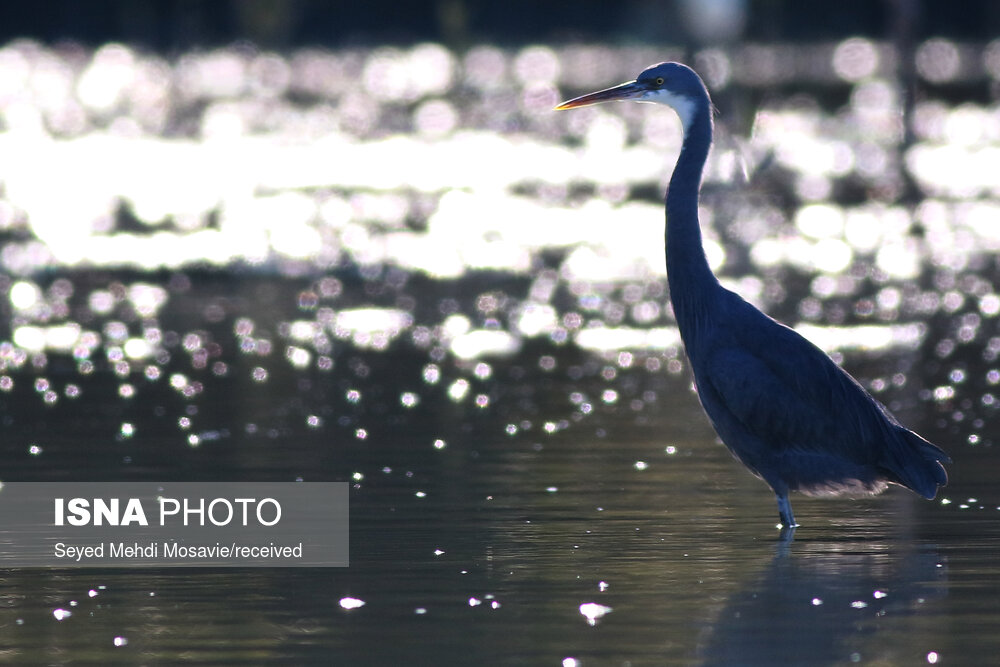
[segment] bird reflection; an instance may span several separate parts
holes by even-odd
[[[914,547],[910,541],[877,541],[865,540],[776,543],[774,556],[763,574],[753,583],[729,599],[698,645],[698,663],[704,665],[823,665],[859,662],[867,665],[889,656],[880,655],[879,634],[887,631],[902,632],[907,627],[904,619],[912,617],[942,596],[947,572],[935,547]]]

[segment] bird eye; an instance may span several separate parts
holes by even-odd
[[[662,77],[658,77],[655,79],[655,83],[658,87],[659,86],[664,84],[664,78]]]

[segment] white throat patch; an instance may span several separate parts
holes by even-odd
[[[687,96],[676,94],[662,89],[660,90],[651,90],[645,93],[640,101],[654,103],[664,104],[670,106],[678,115],[682,123],[686,135],[694,119],[697,109],[696,102]]]

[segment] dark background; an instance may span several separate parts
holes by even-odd
[[[396,0],[155,0],[50,0],[35,3],[6,1],[0,4],[0,43],[24,36],[50,43],[70,40],[93,45],[117,40],[150,49],[168,52],[202,46],[209,47],[244,39],[272,48],[306,45],[337,47],[359,44],[437,41],[454,48],[476,42],[507,44],[585,40],[685,44],[692,41],[684,19],[683,2],[659,0],[577,0],[570,2],[459,0],[400,1]],[[995,0],[962,0],[958,2],[907,0],[838,0],[834,2],[787,0],[732,0],[733,12],[742,8],[747,15],[742,40],[804,42],[854,35],[885,37],[896,33],[901,25],[911,26],[914,37],[944,36],[957,39],[986,40],[996,37],[1000,19],[1000,3]]]

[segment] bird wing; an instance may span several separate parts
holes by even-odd
[[[874,463],[878,453],[871,445],[885,430],[885,417],[895,423],[855,381],[818,348],[794,331],[755,311],[758,317],[740,318],[741,328],[725,337],[707,353],[705,381],[729,414],[749,433],[775,450],[828,454],[859,463]]]

